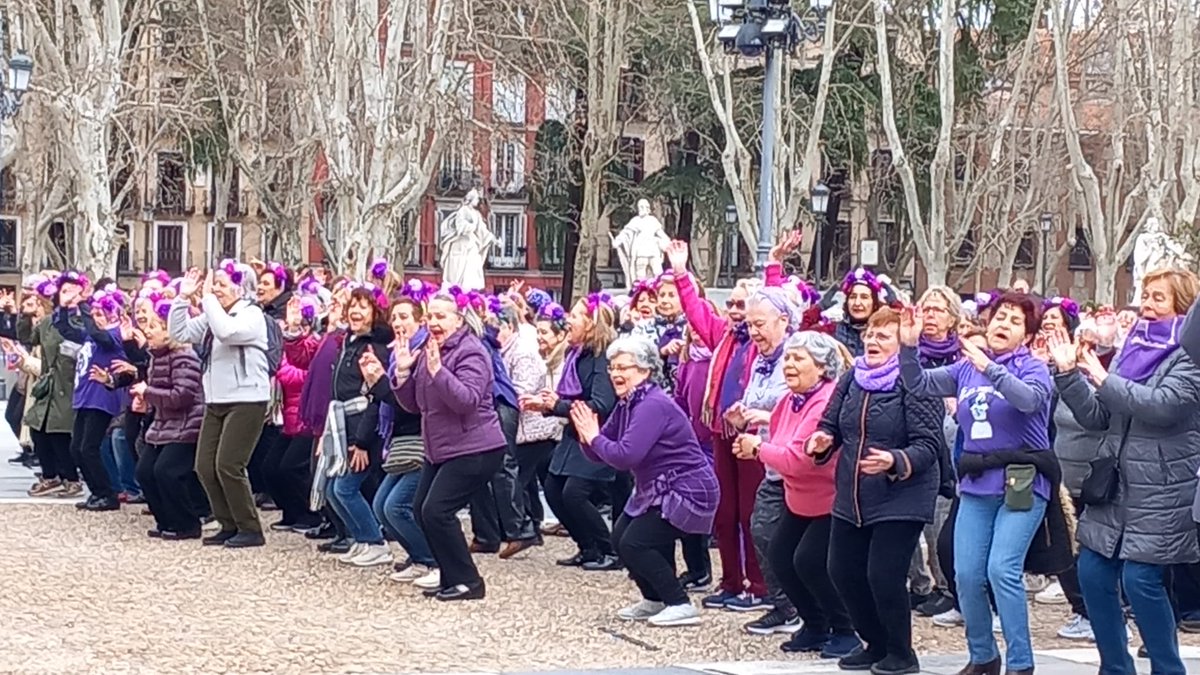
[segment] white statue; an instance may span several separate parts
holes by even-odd
[[[666,234],[662,224],[650,211],[650,203],[642,198],[637,203],[638,214],[628,222],[617,236],[612,238],[612,246],[617,251],[627,284],[631,287],[638,280],[655,278],[662,273],[662,259],[670,240]]]
[[[485,289],[484,266],[488,252],[499,241],[491,232],[477,207],[480,200],[478,192],[472,188],[466,195],[459,209],[441,224],[440,258],[443,271],[442,281],[444,286],[456,285],[465,290],[481,290]]]
[[[1191,259],[1183,247],[1162,229],[1156,217],[1149,217],[1135,241],[1133,256],[1133,279],[1132,302],[1136,304],[1141,302],[1143,280],[1148,273],[1161,268],[1186,265]]]

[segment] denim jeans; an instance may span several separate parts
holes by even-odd
[[[141,489],[136,479],[136,461],[133,454],[131,445],[127,440],[124,428],[118,427],[105,437],[101,445],[101,454],[106,470],[109,475],[111,484],[117,487],[119,492],[123,492],[130,497],[136,497],[141,496]]]
[[[993,592],[1007,648],[1006,670],[1024,670],[1034,667],[1028,617],[1028,606],[1023,581],[1024,562],[1031,542],[1043,519],[1047,504],[1045,499],[1037,496],[1030,511],[1014,511],[1007,508],[1003,496],[982,496],[963,494],[960,498],[954,535],[955,569],[958,597],[964,619],[971,664],[981,665],[996,659],[999,654],[992,628],[988,590],[989,584]]]
[[[372,510],[386,532],[404,548],[413,563],[433,567],[437,566],[424,533],[416,522],[413,510],[413,502],[423,468],[398,475],[387,475],[377,491],[372,504]]]
[[[1149,656],[1153,675],[1184,675],[1187,671],[1180,657],[1175,618],[1166,587],[1166,567],[1110,558],[1081,546],[1077,563],[1078,577],[1101,657],[1100,675],[1135,675],[1137,670],[1128,650],[1126,627],[1120,591],[1122,585],[1132,608],[1135,620]]]
[[[380,524],[362,492],[362,486],[370,471],[365,470],[358,472],[348,472],[330,480],[327,496],[330,504],[339,517],[345,522],[350,537],[357,543],[378,544],[384,543]]]

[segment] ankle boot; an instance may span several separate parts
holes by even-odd
[[[976,664],[970,663],[961,670],[957,675],[1000,675],[1001,665],[1001,659],[998,657],[991,661],[983,664]]]

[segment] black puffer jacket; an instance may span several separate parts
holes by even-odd
[[[386,364],[389,358],[388,347],[394,338],[392,328],[380,324],[364,335],[348,335],[343,343],[334,367],[333,380],[333,400],[345,402],[370,393],[361,373],[359,360],[369,348],[381,362]],[[377,431],[380,400],[372,400],[364,412],[346,416],[347,444],[367,450],[374,462],[379,458],[384,444]]]
[[[841,378],[820,424],[820,429],[834,437],[832,451],[816,461],[828,461],[836,455],[836,492],[833,511],[835,517],[859,526],[866,526],[885,521],[933,521],[935,500],[940,482],[939,453],[943,445],[942,421],[945,409],[941,399],[917,397],[905,391],[899,378],[890,390],[870,393],[859,386],[852,370]],[[891,451],[895,459],[893,469],[886,474],[866,475],[859,470],[858,463],[872,448]]]

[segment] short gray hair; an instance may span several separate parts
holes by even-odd
[[[801,314],[793,299],[784,288],[777,287],[763,287],[749,298],[747,306],[764,304],[770,307],[779,315],[786,319],[791,329],[798,329]]]
[[[785,352],[797,349],[802,349],[807,352],[815,364],[825,369],[824,378],[836,382],[846,370],[847,365],[843,347],[833,338],[825,334],[814,331],[801,331],[790,336],[785,344]]]
[[[455,311],[464,321],[464,325],[477,337],[482,337],[484,333],[482,321],[478,315],[469,305],[466,307],[459,307],[456,297],[446,292],[438,292],[429,299],[444,301],[455,307]]]
[[[662,375],[662,361],[657,345],[647,337],[635,335],[617,338],[609,346],[606,353],[609,362],[620,355],[626,354],[632,356],[638,368],[644,369],[650,372],[650,380],[660,383]]]
[[[923,306],[930,297],[940,297],[947,304],[947,308],[951,316],[957,321],[963,314],[964,309],[962,299],[954,290],[947,286],[941,285],[935,285],[928,288],[922,295],[917,306]]]

